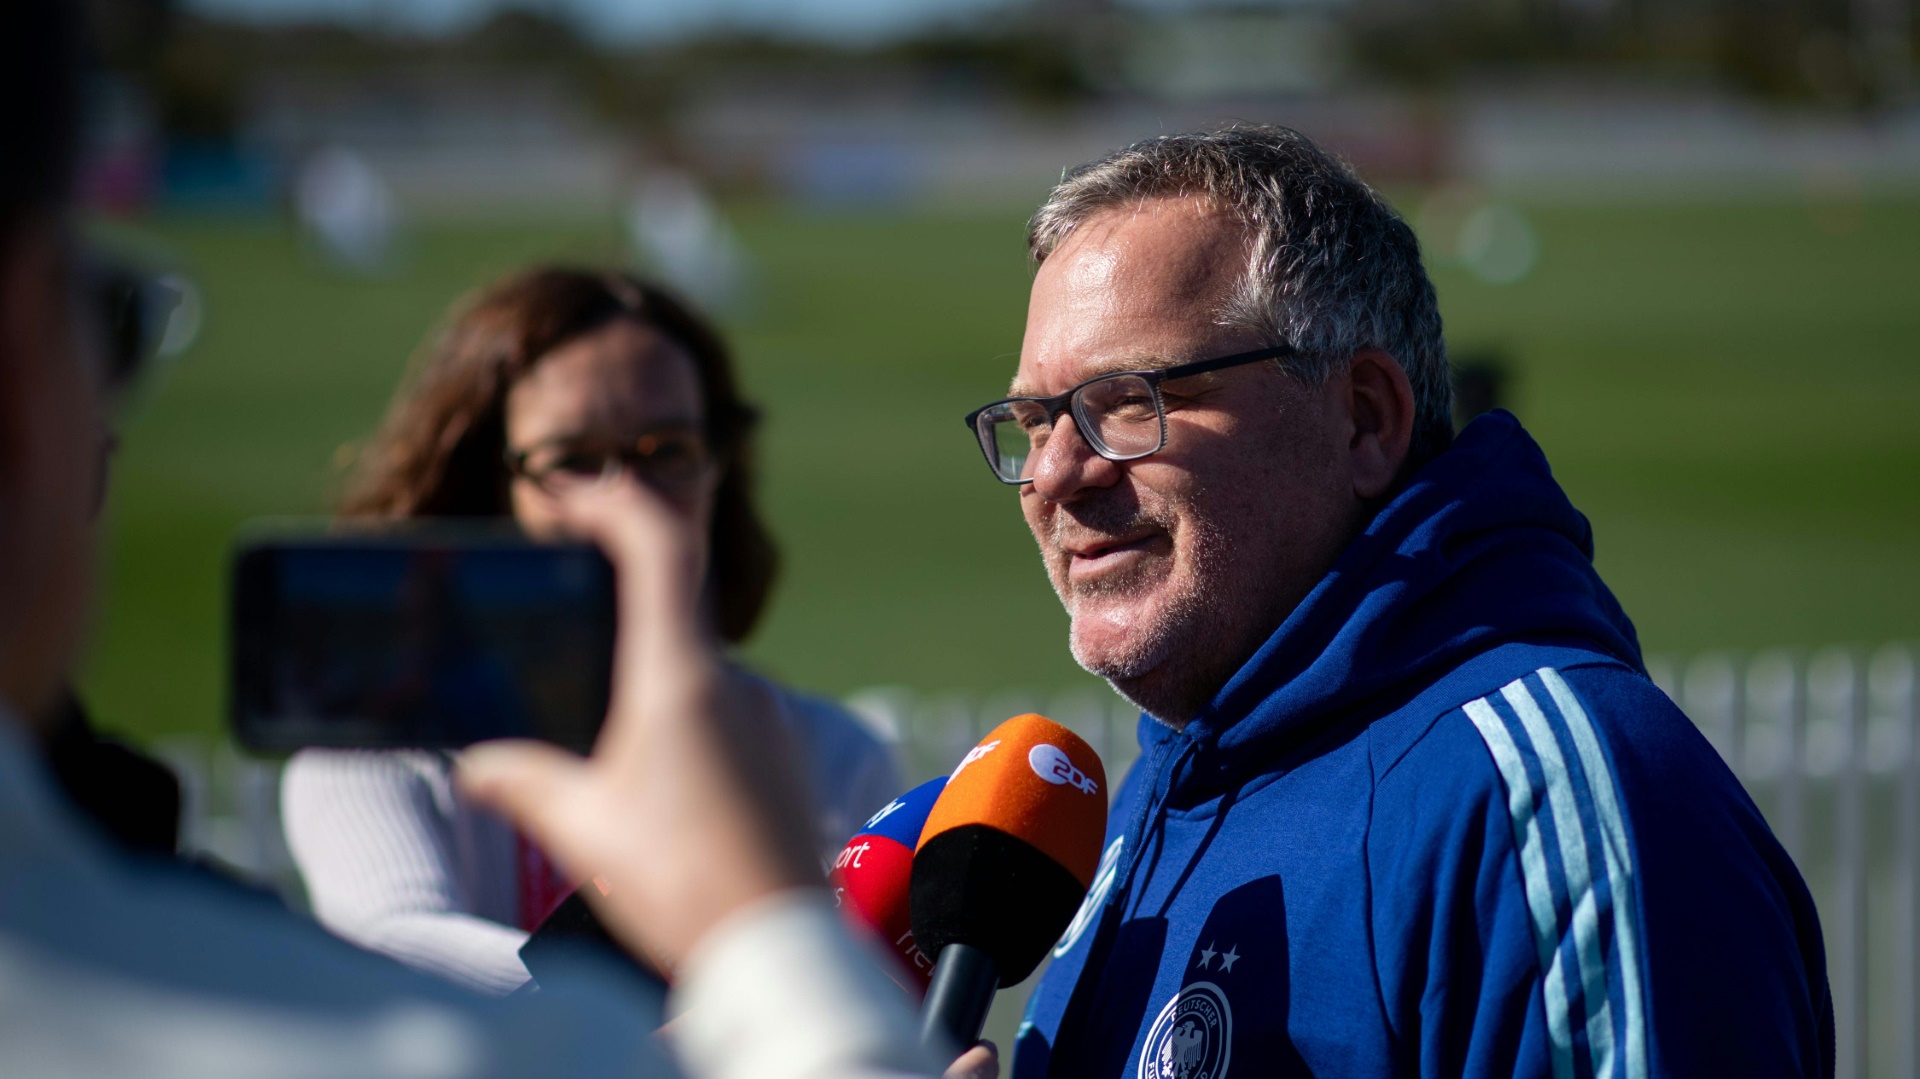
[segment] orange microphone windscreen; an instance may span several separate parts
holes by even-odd
[[[913,862],[910,901],[913,931],[920,947],[936,957],[947,944],[963,943],[988,953],[1004,986],[1023,980],[1065,928],[1090,886],[1103,844],[1108,803],[1104,769],[1094,750],[1068,729],[1041,716],[1028,714],[1005,721],[970,751],[949,778],[921,831]]]
[[[1104,837],[1108,801],[1103,764],[1090,746],[1068,728],[1036,714],[1025,714],[1003,722],[969,753],[952,775],[922,830],[919,847],[944,831],[965,825],[985,825],[1023,840],[1061,864],[1086,887],[1091,885]]]

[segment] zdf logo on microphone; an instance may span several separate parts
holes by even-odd
[[[1050,784],[1072,786],[1086,794],[1098,794],[1098,785],[1094,780],[1072,763],[1066,752],[1051,744],[1042,742],[1033,746],[1028,755],[1028,762],[1035,774]]]

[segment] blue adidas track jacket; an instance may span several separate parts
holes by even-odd
[[[1590,527],[1554,483],[1542,452],[1509,414],[1494,413],[1476,421],[1381,512],[1289,619],[1182,732],[1142,718],[1142,756],[1121,787],[1096,885],[1036,989],[1014,1050],[1014,1079],[1224,1079],[1255,1076],[1743,1077],[1832,1075],[1832,1019],[1817,915],[1800,876],[1741,787],[1692,724],[1644,675],[1633,628],[1593,569]]]

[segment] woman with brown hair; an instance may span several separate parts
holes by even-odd
[[[512,518],[535,537],[557,534],[556,496],[579,484],[640,481],[709,521],[708,596],[714,631],[727,642],[743,641],[763,612],[775,574],[777,555],[752,502],[754,409],[739,397],[726,349],[711,327],[662,290],[626,274],[544,267],[511,277],[459,305],[359,462],[341,510],[345,516],[390,518]],[[282,799],[287,838],[319,919],[340,935],[404,961],[493,992],[510,992],[529,977],[517,953],[528,934],[569,891],[538,852],[499,821],[464,804],[452,787],[450,757],[429,751],[349,752],[306,750],[286,770]],[[819,849],[829,858],[855,825],[898,791],[898,776],[889,753],[847,713],[830,703],[772,686],[784,705],[815,793]]]

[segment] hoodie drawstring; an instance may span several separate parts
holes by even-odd
[[[1158,814],[1169,798],[1172,784],[1178,777],[1180,769],[1199,747],[1197,743],[1188,740],[1185,746],[1173,760],[1171,767],[1166,766],[1164,757],[1157,761],[1151,775],[1150,795],[1136,811],[1124,835],[1137,833],[1140,838],[1131,851],[1125,851],[1125,869],[1116,879],[1116,888],[1109,893],[1109,907],[1116,906],[1114,900],[1129,894],[1139,864],[1148,844],[1147,828],[1151,825],[1157,828]]]

